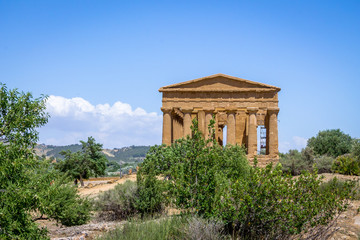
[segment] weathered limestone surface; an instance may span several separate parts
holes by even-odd
[[[227,144],[233,144],[244,145],[248,150],[248,157],[251,159],[258,155],[259,164],[278,160],[278,137],[277,116],[279,111],[278,104],[278,94],[280,88],[264,84],[222,74],[213,75],[189,81],[171,85],[160,88],[159,90],[163,95],[162,101],[163,121],[163,143],[169,145],[177,139],[191,135],[191,130],[190,128],[193,118],[197,118],[200,130],[206,139],[209,137],[208,126],[211,119],[215,118],[215,136],[219,144],[223,144],[224,127],[227,126]],[[265,155],[259,155],[257,143],[258,141],[257,130],[258,126],[264,126],[266,129],[266,151]]]

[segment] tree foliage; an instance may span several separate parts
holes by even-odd
[[[322,155],[320,156],[315,154],[312,148],[306,147],[300,151],[295,149],[291,150],[287,153],[283,154],[280,154],[280,162],[283,168],[283,171],[290,174],[294,176],[301,174],[301,172],[306,171],[314,171],[314,167],[317,169],[318,173],[327,173],[332,172],[332,165],[335,159],[333,157],[326,155]]]
[[[8,90],[5,85],[1,85],[0,94],[0,212],[0,239],[48,239],[46,233],[46,229],[39,228],[35,222],[35,216],[29,213],[37,213],[41,215],[46,215],[64,224],[62,216],[68,216],[72,217],[73,223],[78,223],[80,218],[87,220],[89,217],[89,210],[80,212],[76,210],[84,206],[80,204],[87,200],[80,200],[75,189],[71,186],[67,184],[68,180],[59,177],[58,173],[52,170],[48,162],[35,156],[33,147],[38,139],[38,133],[35,129],[47,123],[48,115],[45,111],[45,96],[34,99],[30,93],[24,93],[17,90]],[[64,194],[68,197],[62,199],[58,197]],[[70,205],[74,200],[77,204]],[[65,192],[71,192],[71,194],[65,194]],[[53,211],[54,207],[58,210]]]
[[[89,137],[87,141],[88,142],[80,141],[82,145],[82,150],[74,153],[69,150],[60,153],[64,156],[64,160],[59,162],[55,167],[61,171],[68,174],[78,181],[79,179],[83,187],[83,180],[88,178],[92,176],[97,176],[105,174],[107,160],[101,151],[102,151],[102,144],[97,143],[93,137]]]
[[[255,161],[255,167],[250,167],[244,149],[238,146],[228,146],[224,148],[216,144],[211,133],[209,140],[205,140],[199,131],[195,120],[192,127],[192,137],[178,140],[170,146],[156,146],[151,148],[138,172],[138,184],[144,185],[144,181],[150,177],[154,183],[144,187],[154,190],[155,184],[163,184],[165,190],[151,191],[146,201],[160,199],[157,194],[164,194],[165,202],[196,215],[209,219],[217,219],[225,223],[226,228],[235,238],[248,239],[289,239],[293,236],[306,232],[310,236],[325,237],[327,225],[340,213],[346,209],[347,201],[351,194],[353,183],[346,183],[344,191],[339,192],[335,189],[320,190],[321,182],[316,171],[310,173],[305,171],[297,179],[283,173],[281,164],[274,167],[270,164],[264,168],[258,168]],[[295,151],[293,156],[302,156],[305,161],[314,162],[310,148],[300,153]]]
[[[0,90],[0,189],[0,239],[30,239],[45,238],[45,230],[38,229],[28,212],[36,207],[38,203],[34,195],[34,182],[32,181],[31,174],[37,163],[32,150],[38,138],[37,128],[43,125],[47,122],[48,115],[45,112],[45,96],[34,99],[30,93],[26,93],[20,92],[16,89],[12,90],[8,90],[6,86],[2,84]]]
[[[246,158],[244,149],[238,146],[228,146],[224,149],[216,143],[215,139],[211,137],[207,141],[202,137],[202,133],[198,129],[196,120],[194,120],[192,127],[192,137],[177,140],[170,146],[163,145],[159,146],[155,146],[150,149],[138,172],[138,186],[144,185],[142,181],[147,181],[147,178],[155,178],[152,176],[161,174],[166,179],[170,179],[162,182],[167,190],[168,198],[174,201],[171,203],[182,209],[194,210],[200,214],[211,215],[216,205],[217,192],[222,185],[218,181],[221,175],[230,181],[248,173],[250,167]],[[210,127],[212,133],[214,121],[212,121]],[[157,184],[161,180],[152,180]],[[148,197],[149,201],[153,198]],[[153,192],[154,196],[158,196]]]
[[[335,217],[346,209],[354,184],[353,182],[346,183],[344,191],[338,191],[332,188],[325,191],[321,191],[321,180],[316,173],[303,172],[298,178],[294,178],[290,175],[284,175],[281,169],[281,165],[277,165],[275,168],[270,164],[263,168],[252,167],[250,174],[235,181],[230,183],[225,189],[219,202],[218,212],[218,216],[226,222],[231,223],[230,227],[240,238],[253,239],[291,239],[291,236],[297,235],[306,232],[307,236],[318,237],[314,239],[322,239],[326,233],[327,226]]]
[[[307,146],[313,149],[316,154],[321,155],[328,155],[336,158],[337,157],[344,154],[350,153],[352,146],[352,139],[349,135],[344,133],[339,129],[334,129],[330,130],[319,131],[318,136],[313,137],[308,140]]]

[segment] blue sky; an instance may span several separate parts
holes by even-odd
[[[280,87],[279,100],[279,139],[280,151],[303,147],[307,139],[317,134],[319,130],[338,128],[354,137],[360,138],[359,116],[360,88],[360,1],[158,1],[39,1],[10,1],[0,0],[0,81],[9,87],[32,92],[34,96],[49,94],[48,109],[52,117],[47,125],[39,130],[41,143],[61,145],[76,143],[92,135],[107,148],[133,145],[149,145],[161,143],[161,95],[158,91],[159,87],[218,73],[222,73]]]

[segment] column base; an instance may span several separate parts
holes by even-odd
[[[271,163],[273,163],[273,167],[274,166],[278,163],[279,163],[279,156],[273,155],[256,155],[258,163],[257,166],[263,168],[267,165]],[[254,164],[254,157],[256,156],[252,155],[252,156],[249,155],[247,156],[250,164],[252,167]]]

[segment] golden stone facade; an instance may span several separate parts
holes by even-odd
[[[264,84],[222,74],[213,75],[189,81],[171,85],[160,88],[158,91],[163,93],[162,103],[163,119],[163,136],[162,140],[163,144],[169,145],[177,139],[184,137],[191,134],[190,128],[193,118],[197,118],[200,131],[204,134],[205,138],[208,137],[208,126],[213,116],[215,120],[215,136],[219,144],[223,145],[224,128],[226,125],[226,144],[232,144],[245,145],[248,151],[248,156],[251,160],[256,154],[260,163],[265,163],[278,160],[278,125],[277,116],[279,111],[278,104],[278,94],[280,88]],[[264,131],[263,142],[261,146],[264,151],[258,152],[258,129],[259,125]]]

